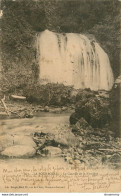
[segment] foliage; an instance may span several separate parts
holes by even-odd
[[[32,85],[31,84],[26,86],[24,89],[24,94],[27,98],[27,101],[31,103],[33,103],[35,102],[42,105],[53,106],[62,106],[70,104],[74,101],[73,100],[71,97],[71,93],[73,89],[71,86],[69,86],[67,87],[62,84],[51,84],[41,85],[36,83]]]

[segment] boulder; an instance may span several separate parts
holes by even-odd
[[[36,144],[30,136],[26,136],[22,135],[24,136],[20,135],[15,135],[13,139],[13,144],[16,145],[27,145],[32,147],[36,147]]]
[[[45,112],[49,112],[49,107],[47,106],[45,106],[44,109]]]
[[[79,119],[79,115],[75,112],[73,113],[72,113],[69,120],[71,125],[76,124],[76,123]]]
[[[28,145],[32,147],[36,147],[36,145],[32,138],[30,136],[18,135],[14,134],[16,135],[12,134],[10,135],[8,134],[4,135],[3,134],[0,138],[1,139],[0,143],[3,149],[4,149],[11,146],[20,145]]]
[[[69,108],[65,107],[62,107],[61,110],[63,111],[65,111]]]
[[[68,146],[69,144],[70,143],[66,140],[68,139],[63,137],[59,138],[57,134],[54,138],[54,142],[63,146]]]
[[[78,94],[77,99],[77,101],[75,109],[75,111],[70,117],[70,124],[76,124],[79,119],[83,117],[88,123],[90,125],[94,128],[100,128],[105,127],[105,125],[109,123],[111,120],[111,112],[109,108],[109,101],[107,99],[103,98],[97,97],[95,93],[89,91],[83,91],[80,96]]]
[[[7,147],[4,151],[1,152],[1,155],[9,157],[23,158],[27,158],[32,157],[36,154],[36,150],[31,146],[20,145],[16,145],[16,146]]]
[[[13,146],[14,142],[13,143],[14,138],[13,140],[13,135],[5,134],[7,135],[4,135],[0,136],[0,144],[3,150],[4,149],[8,147]]]
[[[60,108],[54,108],[53,111],[53,113],[61,113],[62,111],[62,109]]]

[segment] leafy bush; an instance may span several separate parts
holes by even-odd
[[[42,105],[55,106],[62,106],[70,104],[73,102],[73,99],[71,99],[71,93],[73,89],[71,86],[65,86],[62,84],[51,84],[41,85],[38,83],[37,85],[36,83],[33,85],[27,85],[25,89],[24,87],[24,94],[27,98],[27,101],[31,103],[37,103]]]

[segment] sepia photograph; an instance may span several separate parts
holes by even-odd
[[[0,192],[51,193],[74,193],[121,192],[121,118],[120,114],[121,108],[121,69],[120,61],[121,57],[120,53],[121,45],[120,25],[121,13],[121,2],[117,0],[0,0]]]

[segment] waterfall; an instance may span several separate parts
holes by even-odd
[[[113,75],[108,56],[96,41],[90,41],[85,35],[72,33],[60,34],[46,30],[42,32],[37,36],[37,57],[39,65],[40,70],[39,76],[41,83],[62,83],[65,85],[71,85],[75,87],[73,88],[80,89],[89,88],[92,90],[111,90],[113,83]]]

